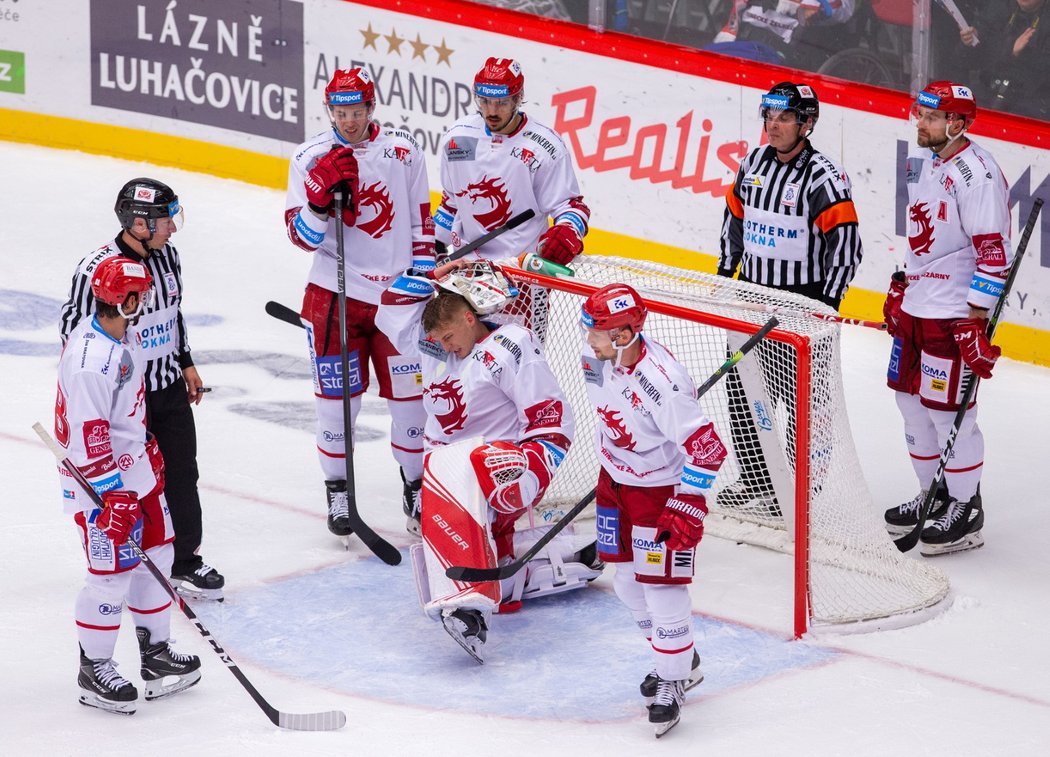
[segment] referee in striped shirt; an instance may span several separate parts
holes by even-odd
[[[114,209],[123,229],[114,240],[86,256],[75,269],[68,299],[62,310],[60,327],[63,346],[77,324],[96,310],[90,280],[102,260],[118,255],[145,264],[154,280],[155,297],[132,328],[137,332],[145,359],[146,414],[148,430],[155,436],[165,463],[165,496],[175,532],[172,582],[182,593],[194,597],[221,600],[224,577],[197,555],[202,539],[201,506],[197,489],[196,432],[190,403],[198,404],[203,397],[204,387],[191,356],[181,304],[183,287],[179,254],[167,240],[180,228],[183,215],[177,196],[166,184],[147,178],[132,179],[120,191]]]
[[[727,194],[717,274],[746,281],[807,296],[837,310],[862,259],[862,246],[849,178],[838,164],[815,149],[809,139],[820,115],[817,94],[809,85],[786,82],[775,85],[761,100],[760,113],[769,144],[753,149],[741,164],[731,189]],[[758,501],[773,515],[780,515],[739,375],[733,370],[726,378],[734,449],[752,448],[756,455],[741,464],[741,480],[721,491],[718,499],[732,506],[754,507]],[[791,378],[771,402],[786,401],[790,408],[795,379]],[[769,343],[757,352],[768,357],[783,346]]]

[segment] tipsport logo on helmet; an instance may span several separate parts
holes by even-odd
[[[773,94],[766,94],[762,96],[761,107],[781,110],[788,109],[790,101],[788,96]]]
[[[924,91],[921,91],[918,96],[917,99],[918,104],[935,110],[938,109],[941,101],[940,97]]]
[[[297,143],[305,136],[302,104],[304,65],[303,3],[295,0],[243,0],[218,3],[211,0],[183,0],[167,3],[144,3],[140,0],[110,0],[90,2],[91,104],[200,124]]]
[[[329,95],[329,105],[342,105],[359,104],[363,102],[363,93],[359,91],[353,92],[334,92]]]

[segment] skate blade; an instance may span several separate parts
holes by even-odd
[[[458,644],[479,664],[484,664],[484,659],[480,656],[481,646],[479,643],[476,647],[466,640],[462,633],[456,628],[446,621],[457,622],[451,618],[442,618],[442,624],[444,628],[449,635]]]
[[[680,715],[677,715],[673,720],[663,723],[657,723],[653,724],[654,728],[654,734],[657,739],[661,738],[680,722]]]
[[[351,535],[342,535],[338,537],[345,551],[350,551]]]
[[[171,584],[178,594],[187,599],[224,602],[223,589],[202,589],[193,585],[192,583],[172,579]]]
[[[421,538],[421,522],[411,517],[406,517],[406,531],[413,536]]]
[[[887,532],[890,536],[895,538],[909,534],[914,529],[914,525],[910,526],[902,526],[885,523],[885,527]]]
[[[930,557],[934,557],[979,548],[984,545],[984,539],[980,532],[976,532],[968,535],[957,541],[946,544],[927,544],[920,541],[920,552],[923,556]]]
[[[91,693],[84,692],[79,695],[79,701],[81,704],[115,714],[128,715],[133,715],[136,711],[136,706],[137,700],[125,702],[115,702],[103,699]]]
[[[200,670],[194,670],[189,673],[177,676],[173,675],[150,681],[144,681],[145,701],[152,701],[176,694],[198,683],[201,678]],[[172,678],[176,678],[170,685],[163,682]]]

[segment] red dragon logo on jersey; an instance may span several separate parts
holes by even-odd
[[[394,208],[387,188],[377,181],[373,184],[361,187],[358,196],[358,212],[367,207],[376,209],[374,217],[367,221],[358,221],[356,227],[375,239],[379,239],[392,228],[394,217]]]
[[[458,381],[452,378],[448,378],[443,381],[433,383],[426,387],[423,392],[424,396],[429,396],[431,404],[434,409],[434,416],[441,426],[444,433],[448,435],[463,428],[467,419],[466,408],[461,387]]]
[[[909,216],[911,221],[918,225],[918,233],[914,235],[909,235],[909,245],[916,256],[929,253],[934,241],[933,228],[929,211],[926,203],[917,203],[909,208]]]
[[[605,424],[608,431],[606,435],[615,446],[628,451],[632,451],[635,447],[636,443],[617,412],[606,407],[596,409],[599,417]]]
[[[465,196],[473,202],[483,199],[488,201],[492,205],[492,210],[485,212],[473,214],[478,223],[482,225],[486,230],[490,231],[507,222],[511,216],[510,200],[507,195],[505,186],[499,178],[491,179],[485,175],[479,182],[468,184],[464,191],[456,193],[457,198]]]

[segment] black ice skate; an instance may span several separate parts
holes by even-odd
[[[137,626],[136,631],[140,650],[141,662],[141,675],[144,681],[145,699],[149,701],[176,694],[196,684],[201,679],[200,662],[198,656],[182,654],[172,649],[168,640],[151,644],[149,630]]]
[[[400,473],[403,481],[403,509],[406,516],[406,531],[417,536],[421,536],[421,497],[422,479],[411,481],[407,481],[403,468]]]
[[[920,537],[920,552],[925,556],[935,556],[982,547],[984,543],[982,532],[984,517],[981,497],[979,490],[970,501],[963,503],[953,498],[949,501],[946,512],[939,518],[922,530]]]
[[[656,695],[659,679],[655,668],[645,678],[639,687],[641,695],[646,699],[647,706],[651,704]],[[685,681],[683,687],[683,691],[688,691],[699,684],[704,680],[704,676],[700,666],[700,659],[698,653],[694,647],[690,676]]]
[[[345,547],[349,549],[349,536],[353,533],[349,520],[349,506],[346,480],[325,480],[328,512],[327,525],[331,533],[341,538]]]
[[[767,480],[766,484],[758,487],[753,487],[742,481],[738,481],[720,490],[716,496],[716,504],[718,508],[764,517],[778,518],[782,517],[782,512],[772,489],[772,483]]]
[[[135,713],[138,694],[136,688],[116,671],[116,665],[112,659],[102,659],[96,660],[88,659],[81,647],[80,652],[80,669],[78,677],[78,684],[81,690],[78,701],[82,704],[118,714],[130,715]]]
[[[487,626],[481,611],[461,607],[452,611],[443,611],[442,622],[445,629],[452,638],[481,665],[484,661],[480,653],[487,638]]]
[[[919,510],[927,495],[928,490],[921,490],[913,499],[898,506],[886,510],[884,516],[888,533],[892,536],[896,537],[905,535],[911,532],[917,524]],[[927,519],[927,523],[939,519],[944,513],[947,508],[949,497],[947,489],[942,482],[937,491]]]
[[[656,693],[653,704],[649,706],[649,722],[653,725],[656,738],[660,738],[679,722],[681,706],[684,695],[684,681],[670,681],[658,678]]]
[[[196,569],[188,571],[172,571],[171,582],[173,586],[181,595],[191,599],[201,599],[221,602],[224,600],[223,589],[225,583],[224,578],[218,571],[203,562]]]

